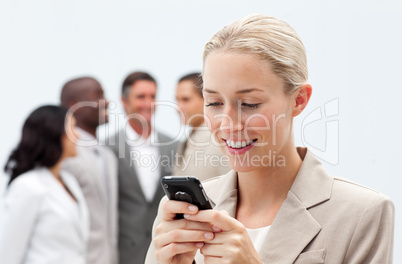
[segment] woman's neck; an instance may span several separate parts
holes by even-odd
[[[60,175],[61,165],[62,161],[60,160],[53,166],[48,168],[49,170],[52,174],[58,181],[64,185],[61,179]]]
[[[238,172],[238,213],[237,217],[243,223],[242,219],[253,219],[257,221],[253,223],[249,223],[249,227],[259,227],[269,225],[273,220],[280,207],[286,198],[289,191],[296,177],[302,163],[302,161],[295,147],[286,152],[281,152],[285,162],[285,166],[278,166],[262,167],[251,172]],[[258,215],[266,222],[263,223],[258,223]],[[249,217],[250,215],[257,216],[257,217]]]

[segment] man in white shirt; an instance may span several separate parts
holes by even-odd
[[[122,103],[126,113],[128,122],[123,129],[109,139],[106,143],[113,151],[118,159],[119,169],[118,175],[119,183],[119,250],[120,264],[136,264],[144,263],[146,253],[151,241],[152,225],[157,213],[159,201],[164,195],[160,182],[161,177],[172,174],[173,158],[179,143],[159,132],[155,132],[151,125],[151,121],[154,111],[154,104],[156,96],[157,86],[155,79],[149,74],[144,72],[134,72],[127,76],[122,85]]]
[[[90,218],[90,232],[87,250],[87,264],[118,264],[117,236],[117,159],[111,150],[98,144],[96,137],[96,132],[98,125],[108,122],[108,102],[104,96],[104,92],[100,84],[96,79],[89,77],[83,77],[68,81],[63,87],[61,94],[61,104],[73,112],[77,122],[77,130],[79,137],[77,143],[77,156],[66,160],[63,164],[63,169],[75,176],[82,190],[88,206]]]

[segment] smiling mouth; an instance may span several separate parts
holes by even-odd
[[[239,149],[244,148],[252,144],[252,143],[257,141],[257,139],[253,139],[255,140],[249,140],[237,141],[229,140],[225,140],[226,144],[231,148],[235,149]]]

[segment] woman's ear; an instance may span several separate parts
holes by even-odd
[[[312,87],[310,84],[306,83],[302,85],[298,88],[298,89],[294,95],[294,107],[292,116],[294,117],[300,114],[304,109],[307,105],[310,99],[312,92]]]

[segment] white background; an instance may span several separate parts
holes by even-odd
[[[99,78],[109,100],[117,103],[111,104],[112,123],[110,127],[101,127],[102,138],[115,130],[122,109],[120,102],[120,86],[126,75],[135,70],[145,70],[154,75],[158,82],[158,101],[174,101],[174,90],[177,79],[182,75],[195,70],[201,70],[203,46],[215,32],[233,20],[252,13],[265,13],[285,20],[299,33],[307,49],[310,74],[309,80],[314,90],[312,100],[302,116],[297,118],[295,124],[295,138],[299,145],[307,144],[313,149],[328,150],[322,154],[316,152],[318,156],[330,162],[323,162],[331,173],[379,190],[392,198],[396,208],[395,253],[394,263],[402,263],[401,209],[402,204],[401,177],[402,122],[401,117],[402,77],[402,5],[400,1],[377,0],[363,1],[346,0],[288,1],[212,1],[208,0],[198,1],[183,0],[169,1],[95,1],[61,0],[57,1],[1,0],[0,5],[0,46],[1,140],[0,162],[3,166],[12,148],[17,144],[24,119],[34,108],[44,104],[58,104],[61,86],[70,78],[89,75]],[[173,136],[180,130],[178,116],[170,107],[160,107],[156,115],[156,127]],[[304,137],[302,137],[302,124],[308,115],[314,113],[317,108],[322,109],[322,119],[304,126]],[[329,107],[335,112],[335,116],[326,118],[325,104],[334,100]]]

